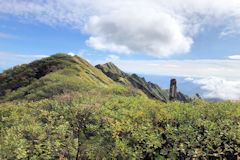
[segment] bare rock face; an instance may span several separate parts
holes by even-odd
[[[175,101],[177,96],[177,83],[176,79],[171,79],[170,84],[170,88],[169,101]]]
[[[160,100],[160,101],[167,102],[169,101],[169,90],[166,90],[159,87],[158,85],[151,82],[147,82],[143,77],[139,77],[138,75],[134,74],[131,75],[124,72],[120,70],[117,66],[110,62],[102,65],[99,65],[101,64],[94,66],[99,69],[106,75],[116,82],[117,82],[124,85],[129,85],[139,89],[143,91],[148,97]],[[181,92],[177,92],[177,94],[176,99],[180,101],[187,102],[191,101],[190,100],[190,98],[182,93]]]
[[[133,75],[129,75],[127,79],[128,79],[128,80],[132,85],[133,86],[136,88],[141,89],[147,96],[151,98],[155,98],[164,102],[167,102],[166,95],[167,97],[167,93],[163,90],[157,85],[150,82],[146,82],[146,80],[145,79],[140,77],[135,74],[131,74]]]

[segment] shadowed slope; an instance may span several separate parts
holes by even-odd
[[[130,85],[143,91],[148,97],[153,98],[166,102],[168,101],[169,91],[161,88],[156,84],[150,82],[146,82],[146,80],[145,79],[140,77],[135,74],[130,75],[130,74],[125,73],[118,68],[117,66],[110,62],[102,65],[96,65],[96,69],[97,67],[99,69],[109,77],[115,81],[121,84],[128,85]],[[187,102],[191,101],[190,100],[190,98],[182,93],[178,91],[177,96],[177,100]]]

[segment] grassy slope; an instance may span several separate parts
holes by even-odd
[[[20,80],[28,79],[27,83],[19,83],[23,85],[16,89],[11,86],[3,85],[9,92],[5,99],[9,102],[0,103],[0,159],[58,159],[62,158],[75,159],[175,159],[197,158],[201,159],[232,158],[236,158],[240,144],[240,123],[240,104],[230,102],[212,103],[200,101],[193,101],[189,103],[174,102],[165,104],[161,102],[147,98],[147,96],[134,88],[118,85],[97,69],[92,66],[86,61],[78,57],[74,57],[58,54],[45,59],[41,60],[39,65],[35,62],[32,66],[24,65],[4,72],[1,76],[8,80],[5,84]],[[41,63],[44,66],[51,66],[43,70],[38,71],[38,67]],[[60,65],[56,69],[48,63],[46,63],[51,61]],[[24,72],[23,69],[29,70],[33,69],[33,72]],[[32,76],[27,73],[37,73]],[[25,99],[34,101],[23,101]],[[61,59],[56,61],[56,57]],[[11,79],[11,75],[16,77]],[[22,73],[18,73],[19,69]],[[38,77],[35,75],[43,75]]]
[[[16,66],[10,69],[6,70],[2,73],[0,75],[0,82],[1,80],[0,89],[1,91],[0,96],[4,96],[6,93],[11,91],[16,90],[21,87],[27,86],[37,79],[41,78],[42,77],[51,72],[62,69],[66,67],[70,67],[74,65],[75,62],[71,56],[69,56],[62,54],[58,54],[39,60],[33,62],[29,64],[24,64],[20,66]]]
[[[0,75],[1,82],[0,87],[1,92],[0,97],[3,101],[8,101],[20,99],[38,100],[69,92],[89,90],[91,88],[97,87],[102,87],[106,88],[111,86],[116,85],[111,79],[106,76],[99,70],[90,64],[85,60],[79,57],[75,56],[74,57],[63,54],[57,54],[50,57],[45,58],[28,64],[21,65],[5,71]]]
[[[90,82],[91,83],[97,85],[101,84],[106,86],[116,84],[113,81],[100,71],[85,60],[77,56],[75,56],[74,59],[78,64],[77,66],[80,70],[80,79],[88,83]]]

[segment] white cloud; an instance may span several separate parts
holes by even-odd
[[[112,0],[50,0],[52,1],[38,0],[29,1],[23,0],[7,0],[9,1],[0,0],[0,13],[7,13],[16,15],[28,21],[34,20],[51,25],[64,25],[79,29],[90,36],[86,43],[95,49],[122,53],[143,53],[157,57],[167,57],[176,54],[181,54],[189,52],[193,43],[194,36],[207,27],[224,27],[223,31],[219,34],[223,35],[236,34],[240,33],[240,1],[238,0],[175,0]]]
[[[121,53],[126,53],[128,54],[132,52],[133,51],[130,51],[127,47],[122,45],[118,45],[112,42],[105,42],[107,41],[99,37],[90,37],[89,40],[86,41],[87,45],[94,48],[94,49],[106,51],[109,51]]]
[[[228,57],[230,58],[228,59],[235,59],[240,60],[240,55],[233,55]]]
[[[9,58],[13,57],[16,58],[17,57],[25,59],[40,58],[44,58],[49,56],[47,55],[42,55],[28,54],[17,54],[2,52],[0,52],[1,59],[0,60],[4,58],[5,57],[9,57]]]
[[[81,57],[85,57],[84,58],[88,56],[96,56],[97,53],[94,51],[93,52],[86,49],[82,49],[78,51],[77,55]]]
[[[119,60],[119,57],[115,55],[108,55],[110,56],[106,57],[105,61],[110,62],[114,61],[115,62]]]
[[[91,17],[87,24],[85,26],[85,31],[96,36],[89,37],[88,44],[94,48],[102,50],[108,50],[113,52],[126,53],[139,52],[143,52],[153,56],[160,57],[165,57],[169,56],[173,54],[189,52],[190,47],[193,42],[191,38],[182,34],[182,28],[179,23],[171,16],[165,13],[158,13],[153,10],[142,10],[140,13],[138,8],[132,8],[131,6],[128,8],[124,8],[123,10],[115,11],[108,15]]]
[[[19,38],[16,36],[11,34],[7,34],[2,32],[0,32],[0,38],[4,38],[13,39]]]
[[[75,53],[71,52],[68,52],[70,53],[66,53],[71,56],[75,56]]]
[[[5,53],[9,55],[8,56],[20,57],[23,58],[27,59],[38,58],[45,58],[49,56],[47,55],[27,55],[17,54],[13,54]],[[1,56],[1,52],[0,54]]]
[[[183,80],[189,81],[193,81],[194,79],[192,77],[188,77]]]
[[[7,69],[16,65],[20,65],[26,63],[28,63],[34,60],[44,58],[49,56],[47,55],[33,55],[21,54],[17,54],[2,52],[0,52],[0,68],[3,69]],[[1,73],[1,69],[0,71]]]
[[[231,80],[227,80],[223,78],[215,77],[206,77],[208,78],[195,79],[193,80],[192,78],[192,82],[196,84],[202,85],[201,88],[206,91],[203,96],[205,98],[217,98],[227,100],[227,99],[234,100],[240,100],[240,81],[234,80],[236,81]]]
[[[141,74],[151,75],[170,76],[175,76],[186,77],[185,80],[190,81],[196,84],[200,85],[204,92],[203,97],[206,98],[212,98],[227,99],[236,100],[240,99],[240,76],[239,72],[240,60],[136,60],[122,60],[116,57],[115,61],[113,58],[112,62],[118,66],[121,69],[126,72]],[[98,64],[102,64],[108,62],[108,59],[104,59],[106,60],[91,62],[95,65]]]
[[[127,72],[142,74],[155,75],[177,76],[190,77],[212,77],[210,76],[220,77],[229,80],[238,80],[240,79],[239,68],[240,64],[240,60],[206,60],[208,59],[202,60],[124,60],[118,59],[114,61],[111,62],[115,63],[118,67]],[[108,62],[105,60],[101,61],[99,61],[91,62],[95,65],[98,64],[102,64]]]

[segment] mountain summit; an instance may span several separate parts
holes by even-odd
[[[71,56],[64,54],[56,54],[49,57],[34,61],[32,63],[20,65],[7,70],[0,74],[0,82],[1,80],[0,89],[0,99],[11,100],[23,99],[32,100],[38,100],[46,98],[50,98],[56,95],[63,94],[69,92],[80,91],[85,89],[82,88],[97,87],[101,87],[105,88],[115,84],[115,82],[106,76],[99,70],[93,66],[85,60],[77,56]]]

